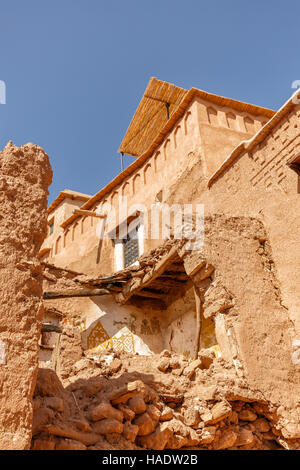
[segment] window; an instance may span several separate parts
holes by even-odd
[[[54,222],[52,222],[49,226],[49,235],[52,235],[54,230]]]
[[[115,239],[115,234],[114,237],[114,268],[116,272],[117,272],[133,264],[138,263],[138,259],[144,252],[144,223],[137,218],[134,218],[135,222],[127,220],[126,228],[126,232],[124,231],[124,227],[119,226],[117,232],[119,237]],[[114,230],[114,234],[116,233]]]
[[[135,228],[135,229],[131,231],[123,241],[124,253],[124,267],[130,266],[132,264],[136,261],[138,260],[139,254],[138,232],[138,227]]]

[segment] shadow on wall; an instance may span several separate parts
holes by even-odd
[[[96,352],[106,349],[111,348],[117,351],[125,351],[129,353],[136,353],[144,355],[149,355],[159,352],[163,349],[163,337],[161,331],[161,322],[157,315],[150,310],[146,312],[132,305],[119,306],[111,297],[100,299],[95,297],[90,299],[93,301],[92,316],[86,318],[83,332],[82,333],[82,342],[84,350],[92,350]]]

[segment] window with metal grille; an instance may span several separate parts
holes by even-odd
[[[126,240],[125,238],[123,242],[124,250],[124,267],[130,266],[132,264],[137,260],[139,256],[139,251],[138,236],[137,232],[138,228],[137,226],[133,231],[128,234]]]

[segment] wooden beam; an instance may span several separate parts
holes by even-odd
[[[196,309],[196,332],[195,336],[194,353],[194,359],[198,359],[198,355],[201,345],[201,340],[200,342],[201,334],[201,313],[202,305],[200,293],[199,289],[195,284],[193,287],[195,299]]]
[[[164,271],[164,273],[158,278],[161,279],[171,279],[181,281],[186,281],[190,278],[186,274],[176,271],[171,271],[167,270],[169,271]]]
[[[161,299],[166,295],[165,293],[161,293],[152,291],[144,290],[140,290],[136,292],[134,292],[134,295],[148,298]]]
[[[165,278],[159,277],[151,283],[151,288],[158,289],[167,289],[180,288],[184,286],[185,286],[186,283],[183,281],[178,280],[170,278]]]
[[[110,295],[110,291],[106,289],[74,289],[72,290],[68,290],[49,292],[44,292],[43,297],[45,299],[71,298],[74,297],[88,297],[95,296]]]
[[[174,257],[178,257],[177,248],[175,245],[167,254],[160,259],[152,271],[148,272],[144,277],[142,281],[141,288],[145,287],[162,274],[168,265],[172,264]]]
[[[62,328],[60,326],[48,323],[42,323],[42,326],[41,331],[44,332],[53,332],[62,333]]]
[[[117,302],[121,304],[125,304],[129,299],[133,295],[139,296],[140,291],[151,284],[154,280],[160,276],[168,266],[178,258],[179,259],[176,246],[173,246],[169,252],[160,259],[157,263],[150,271],[146,273],[142,279],[139,278],[131,279],[126,283],[122,291],[115,297]],[[141,296],[145,296],[142,293]],[[161,298],[160,296],[155,298]]]
[[[103,219],[107,217],[107,215],[101,215],[96,213],[96,212],[88,210],[76,209],[73,212],[73,214],[77,215],[86,216],[90,216]]]
[[[185,268],[183,264],[184,263],[176,262],[175,262],[170,265],[170,269],[168,270],[174,271],[180,273],[185,273],[187,275]]]

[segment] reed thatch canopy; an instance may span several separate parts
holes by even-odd
[[[167,82],[162,81],[152,77],[149,82],[147,87],[120,146],[119,151],[129,155],[139,157],[148,149],[150,145],[157,136],[168,120],[176,110],[188,91],[184,89]]]

